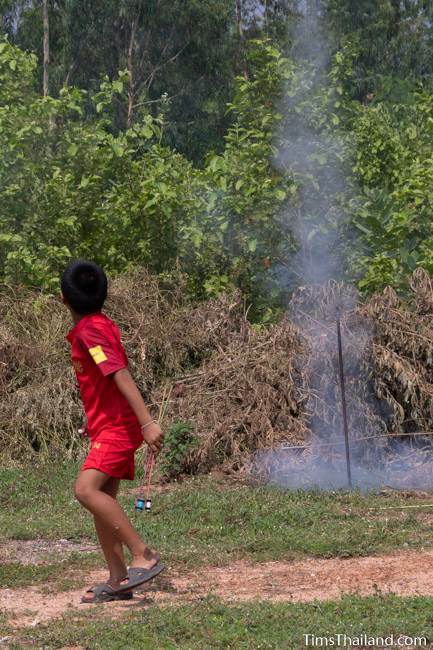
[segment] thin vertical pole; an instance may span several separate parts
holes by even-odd
[[[338,347],[339,363],[340,385],[341,390],[342,406],[343,426],[345,443],[346,459],[347,473],[348,485],[351,490],[352,488],[351,466],[350,457],[349,438],[348,429],[346,400],[344,369],[342,345],[341,328],[340,318],[338,313],[336,322],[337,324],[337,331]]]

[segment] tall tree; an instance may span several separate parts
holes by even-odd
[[[50,39],[50,92],[56,95],[64,84],[73,84],[91,91],[98,89],[101,77],[115,78],[119,70],[129,69],[129,84],[126,102],[117,106],[117,124],[120,129],[138,119],[146,111],[158,112],[161,96],[167,97],[168,101],[165,105],[169,125],[165,132],[171,143],[194,158],[202,157],[209,148],[222,146],[222,136],[228,126],[226,103],[230,98],[234,75],[238,70],[234,9],[232,0],[48,0]],[[41,62],[40,71],[41,83],[43,75],[43,29],[39,13],[41,0],[16,0],[11,7],[15,17],[7,25],[11,41],[25,49],[37,52]]]
[[[363,99],[374,90],[382,94],[391,93],[395,96],[412,81],[420,78],[427,79],[433,74],[433,3],[426,0],[383,0],[379,3],[375,0],[326,0],[322,5],[337,48],[347,39],[357,44],[357,56],[355,62],[354,93],[357,98]]]
[[[55,96],[64,85],[76,85],[91,92],[97,91],[102,77],[114,78],[120,70],[127,69],[130,74],[125,101],[117,104],[117,127],[122,128],[141,118],[144,111],[156,113],[164,106],[167,125],[164,131],[165,140],[193,159],[203,159],[209,149],[218,150],[223,147],[223,138],[233,116],[226,111],[226,103],[231,99],[235,75],[248,73],[244,53],[248,39],[260,37],[264,32],[284,46],[287,40],[288,24],[293,21],[298,0],[0,0],[8,6],[7,20],[3,21],[11,41],[24,49],[36,52],[40,58],[39,79],[43,86],[44,51],[42,45],[44,41],[43,26],[39,13],[42,1],[47,3],[49,23],[49,91]]]
[[[132,16],[130,18],[129,38],[127,54],[127,67],[129,75],[128,94],[127,126],[129,127],[132,125],[134,112],[134,104],[137,85],[138,85],[135,73],[135,69],[134,60],[135,56],[137,30],[140,11],[139,7],[135,6]]]
[[[242,0],[235,0],[236,16],[237,29],[239,42],[239,50],[240,58],[244,77],[247,81],[249,77],[246,61],[245,48],[245,42],[243,23],[243,11]]]
[[[49,23],[48,0],[42,0],[43,18],[43,95],[48,97],[49,91],[49,63],[50,59],[49,30]]]

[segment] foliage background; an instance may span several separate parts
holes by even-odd
[[[0,12],[3,35],[0,50],[0,278],[7,283],[23,283],[55,290],[62,267],[72,256],[92,257],[114,275],[142,265],[162,276],[178,269],[188,274],[187,291],[196,299],[214,296],[228,289],[240,288],[252,304],[251,317],[265,322],[281,311],[293,289],[304,281],[298,266],[296,224],[301,214],[313,252],[315,239],[333,236],[339,278],[355,282],[367,293],[389,285],[406,292],[410,273],[418,266],[433,270],[431,221],[432,137],[432,27],[430,2],[310,0],[302,10],[314,13],[326,42],[326,67],[316,72],[303,57],[297,28],[304,15],[296,0],[218,0],[171,2],[101,2],[47,0],[50,32],[49,95],[42,96],[42,2],[2,0]],[[300,174],[291,164],[276,165],[280,150],[294,145],[288,134],[308,128],[320,145]],[[318,223],[311,204],[331,204],[327,170],[338,165],[346,179],[336,198],[342,218],[334,219],[330,212]]]

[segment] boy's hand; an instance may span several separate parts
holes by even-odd
[[[156,455],[160,452],[163,444],[163,439],[164,435],[160,427],[155,421],[150,424],[144,425],[142,431],[145,441],[148,445],[152,452]]]
[[[78,430],[78,433],[81,435],[85,437],[89,437],[89,433],[87,427],[87,421],[88,423],[87,415],[86,417],[84,414],[83,419],[81,426]]]

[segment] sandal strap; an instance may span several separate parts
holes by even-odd
[[[86,591],[88,592],[85,593],[93,593],[94,597],[98,597],[104,594],[115,595],[113,594],[119,593],[113,589],[108,583],[101,583],[92,588]]]

